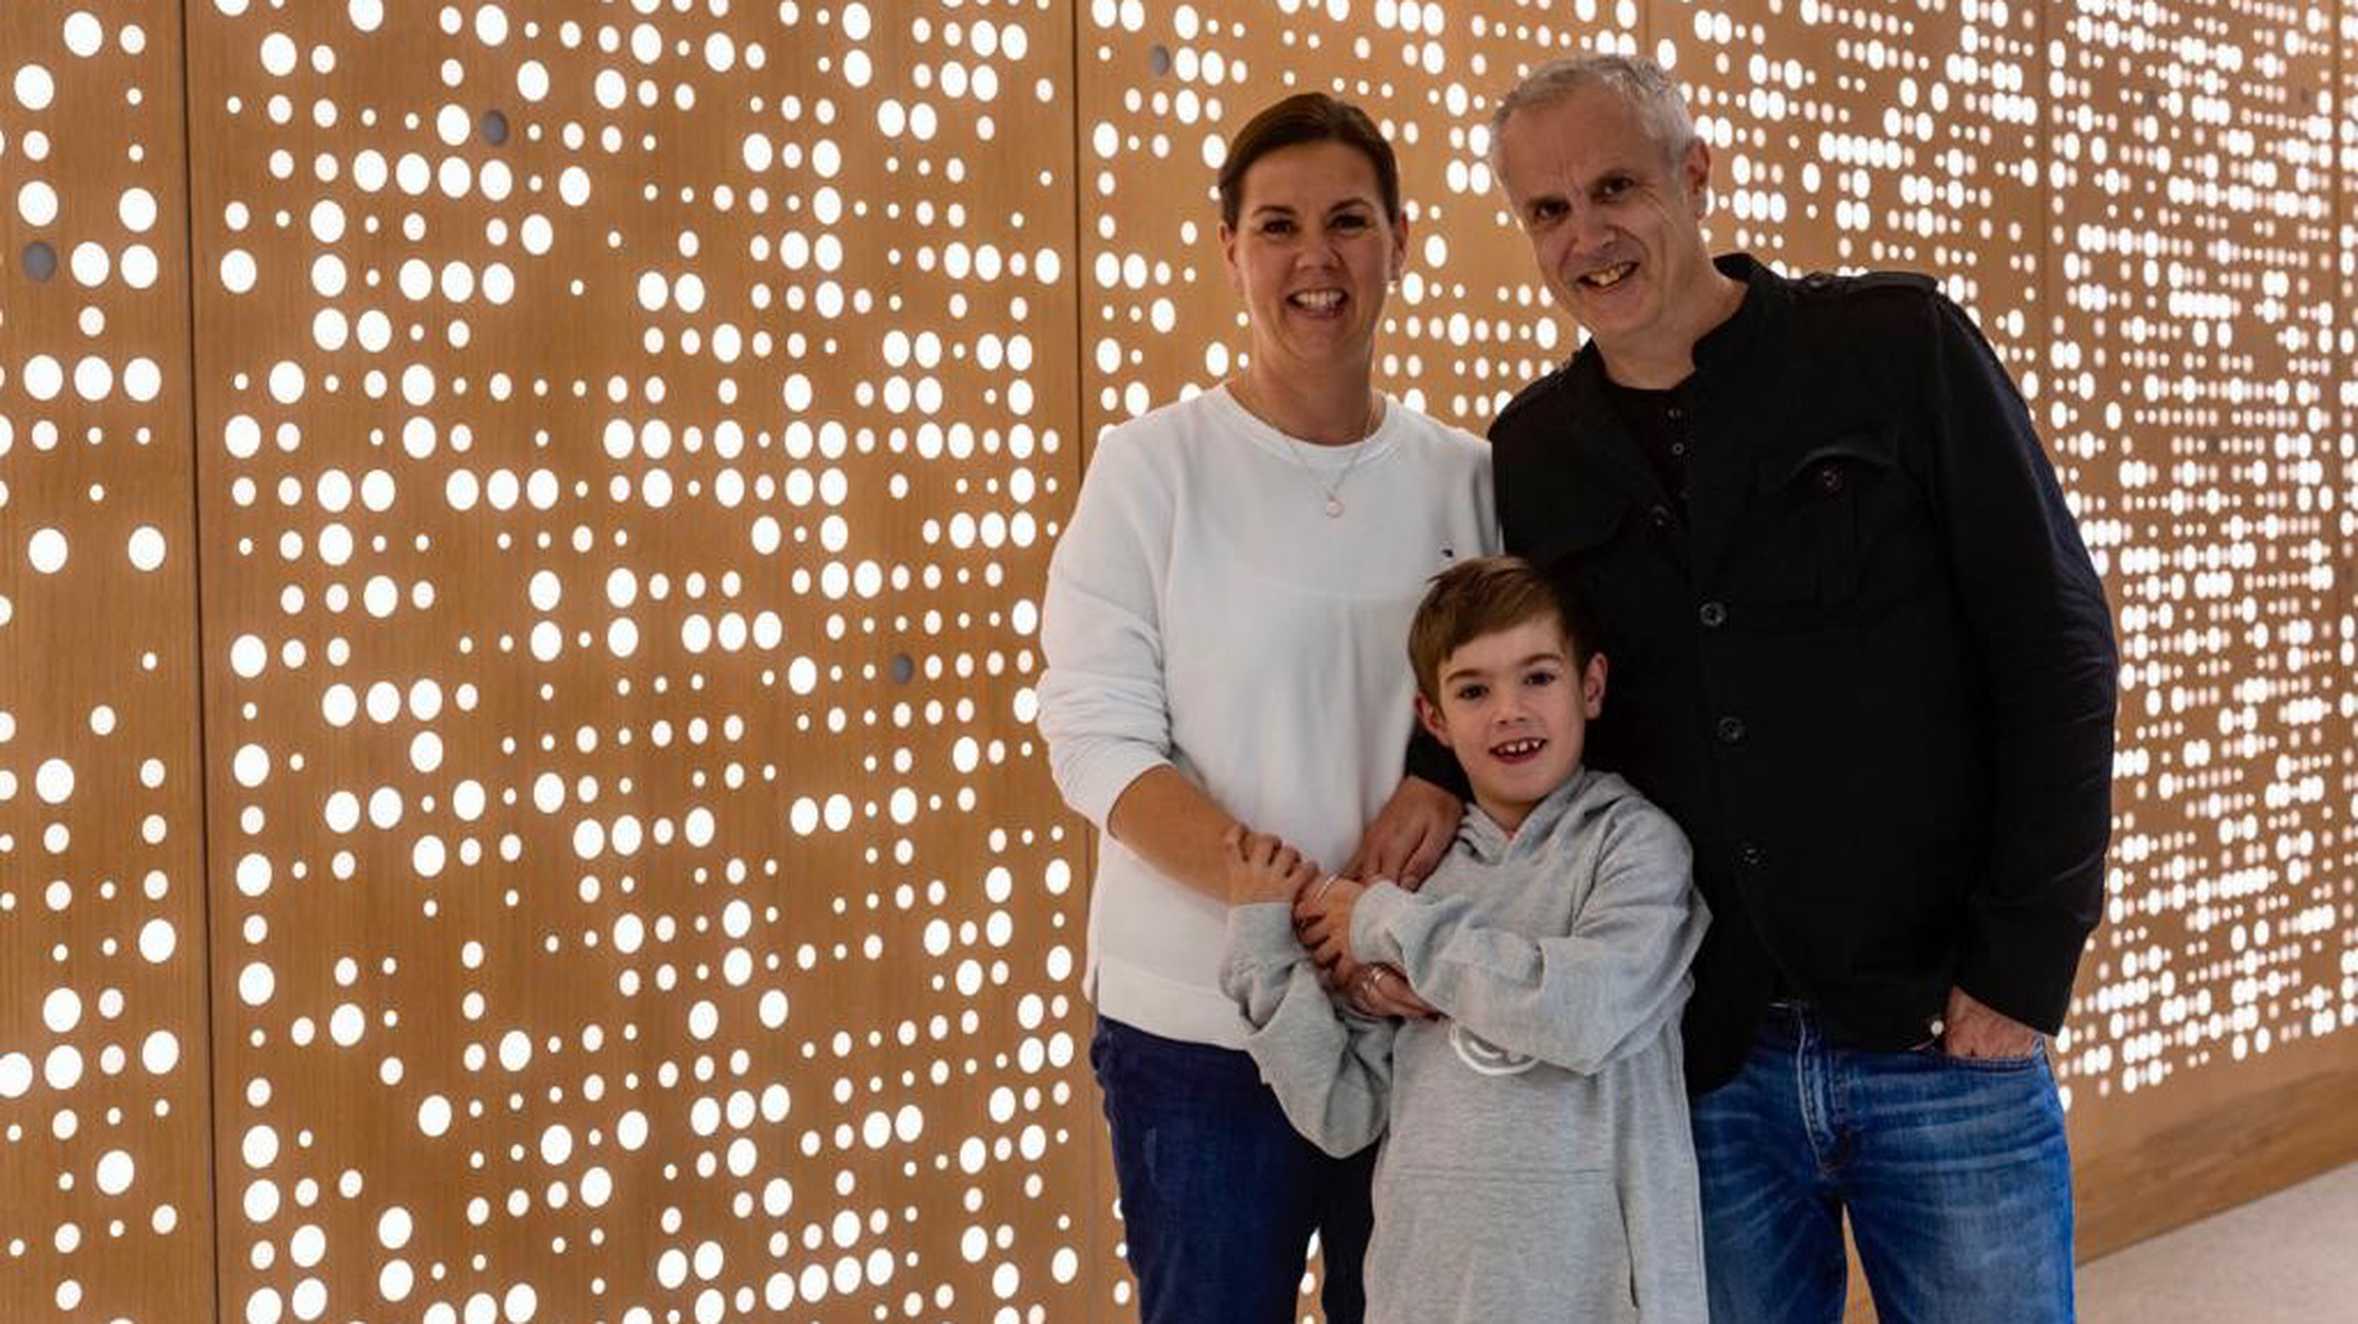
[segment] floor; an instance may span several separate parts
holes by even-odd
[[[2138,1244],[2081,1267],[2078,1287],[2081,1324],[2243,1324],[2347,1324],[2358,1319],[2358,1164],[2352,1164],[2266,1198]]]

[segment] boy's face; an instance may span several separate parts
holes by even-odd
[[[1571,776],[1581,759],[1586,723],[1601,713],[1606,677],[1606,659],[1599,653],[1583,668],[1576,665],[1562,623],[1551,613],[1471,640],[1446,657],[1438,671],[1438,704],[1419,694],[1418,713],[1429,731],[1453,750],[1470,780],[1478,804],[1511,833],[1530,810]]]

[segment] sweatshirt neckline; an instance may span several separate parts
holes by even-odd
[[[1596,773],[1584,763],[1550,794],[1532,808],[1512,836],[1476,802],[1468,801],[1459,829],[1459,838],[1483,863],[1499,863],[1529,843],[1551,837],[1557,825],[1596,780]]]
[[[1341,467],[1374,459],[1394,442],[1403,427],[1404,406],[1387,393],[1379,392],[1384,402],[1383,415],[1374,431],[1358,443],[1326,444],[1293,437],[1268,423],[1236,401],[1225,380],[1206,393],[1224,417],[1263,450],[1318,468]]]

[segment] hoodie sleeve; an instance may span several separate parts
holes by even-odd
[[[1335,1158],[1360,1152],[1382,1135],[1387,1127],[1395,1021],[1366,1019],[1340,1011],[1320,983],[1314,965],[1293,934],[1290,908],[1282,902],[1234,906],[1229,913],[1228,940],[1221,972],[1222,986],[1253,1026],[1245,1047],[1297,1131]]]
[[[1686,973],[1708,921],[1707,909],[1692,889],[1690,848],[1674,822],[1653,806],[1634,801],[1606,813],[1589,829],[1606,834],[1596,858],[1597,877],[1568,934],[1540,938],[1472,923],[1465,898],[1429,898],[1380,882],[1358,900],[1353,919],[1353,948],[1360,960],[1398,964],[1418,997],[1502,1048],[1589,1075],[1650,1044],[1662,1026],[1679,1013],[1691,986]]]

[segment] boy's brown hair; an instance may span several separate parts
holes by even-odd
[[[1439,670],[1453,653],[1479,637],[1516,627],[1543,616],[1552,616],[1562,626],[1576,666],[1585,668],[1594,651],[1594,632],[1579,604],[1522,557],[1489,556],[1465,560],[1434,576],[1410,626],[1408,649],[1419,692],[1430,702],[1439,704]]]

